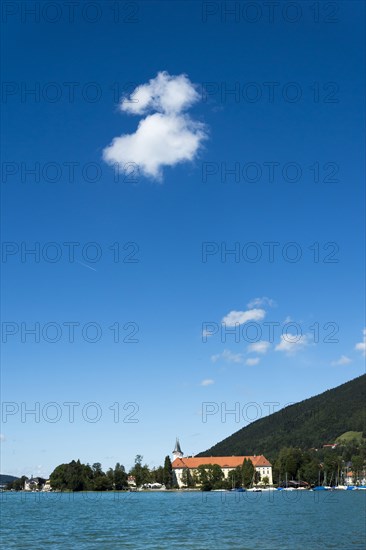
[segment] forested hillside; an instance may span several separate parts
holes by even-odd
[[[221,456],[263,454],[270,460],[277,456],[282,447],[297,447],[303,449],[307,449],[320,447],[324,444],[332,443],[340,436],[346,432],[361,432],[365,436],[366,374],[321,394],[287,407],[282,410],[260,419],[241,429],[232,435],[196,456]]]

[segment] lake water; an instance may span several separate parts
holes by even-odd
[[[99,549],[103,550],[128,549],[192,549],[243,550],[262,549],[266,550],[299,549],[303,550],[328,548],[339,549],[364,549],[366,542],[365,527],[366,491],[309,492],[305,491],[275,492],[267,493],[197,492],[121,493],[1,493],[2,548],[33,549]]]

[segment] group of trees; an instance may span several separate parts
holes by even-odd
[[[130,470],[129,475],[134,476],[136,485],[137,487],[152,483],[158,483],[164,485],[168,489],[173,488],[173,483],[174,485],[172,466],[169,456],[165,456],[164,466],[159,466],[158,468],[154,468],[150,470],[147,464],[143,465],[142,462],[143,457],[140,455],[136,455],[134,467]]]
[[[92,466],[83,464],[78,460],[74,460],[67,464],[62,464],[56,467],[50,477],[50,481],[52,489],[59,490],[81,491],[90,490],[95,490],[102,491],[115,489],[121,490],[127,487],[127,474],[124,467],[121,464],[117,463],[114,469],[110,468],[104,472],[100,463],[94,463]]]
[[[79,460],[57,466],[50,476],[50,483],[53,490],[68,491],[94,491],[124,490],[128,488],[128,475],[133,476],[137,487],[150,483],[157,483],[164,484],[168,489],[173,487],[173,478],[172,465],[168,455],[165,459],[164,466],[160,466],[151,470],[147,465],[142,463],[143,457],[137,454],[133,468],[127,473],[123,465],[117,463],[114,468],[110,468],[104,473],[101,463],[97,462],[91,465],[87,464],[82,464]],[[24,489],[24,485],[28,478],[23,476],[6,485],[8,489],[20,490]],[[41,489],[41,486],[36,488]]]
[[[322,484],[344,484],[346,472],[353,471],[353,481],[356,482],[357,477],[361,477],[366,467],[366,445],[365,441],[360,442],[351,441],[333,448],[328,448],[314,449],[307,451],[303,451],[299,448],[287,447],[281,449],[274,463],[273,472],[273,478],[274,482],[282,482],[286,479],[301,480],[313,485]]]
[[[173,477],[171,461],[167,455],[164,465],[165,466],[150,470],[148,466],[142,463],[143,457],[137,454],[133,468],[127,474],[123,465],[117,463],[114,469],[110,468],[104,472],[100,463],[94,463],[93,466],[81,464],[79,460],[57,466],[50,476],[51,487],[56,490],[68,490],[73,491],[94,490],[98,491],[117,490],[125,490],[128,486],[128,476],[133,476],[137,487],[150,483],[158,483],[163,484],[168,488],[173,487]]]

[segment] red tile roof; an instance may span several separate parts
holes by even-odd
[[[255,467],[261,466],[270,467],[271,463],[262,455],[256,456],[237,456],[215,457],[207,457],[177,458],[173,461],[172,466],[174,468],[190,468],[194,469],[201,465],[216,464],[223,468],[235,468],[242,465],[245,459],[250,459]]]

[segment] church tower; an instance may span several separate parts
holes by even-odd
[[[176,438],[176,442],[175,447],[172,453],[174,457],[174,459],[178,458],[182,458],[183,457],[183,453],[180,446],[179,440],[180,439]]]

